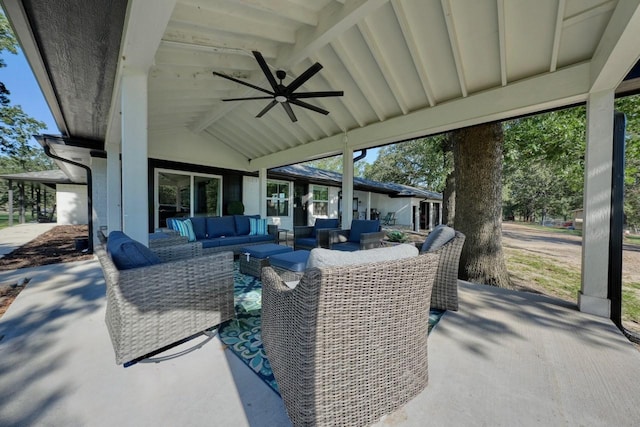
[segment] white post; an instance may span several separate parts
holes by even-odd
[[[582,281],[578,299],[579,309],[584,312],[605,317],[610,317],[610,301],[607,297],[609,259],[608,254],[610,231],[610,210],[611,192],[614,91],[603,91],[590,94],[587,101],[586,158],[585,162],[584,213],[582,252]]]
[[[104,147],[107,153],[107,224],[108,232],[113,231],[118,231],[122,230],[121,187],[121,175],[120,152],[120,146],[115,144],[108,144]]]
[[[353,150],[348,148],[346,144],[343,153],[343,164],[342,187],[342,199],[341,203],[342,211],[342,223],[341,225],[342,229],[350,229],[353,216],[353,177],[354,173]]]
[[[267,218],[267,210],[266,205],[267,193],[266,195],[267,189],[267,168],[260,168],[259,171],[259,196],[258,194],[259,199],[258,204],[259,202],[259,212],[261,218]]]
[[[146,73],[136,73],[123,76],[121,85],[122,133],[122,195],[123,231],[136,240],[148,246],[149,221],[148,214],[148,159],[147,148],[148,144],[147,125],[147,108],[148,98],[147,77]]]
[[[91,193],[93,212],[87,213],[93,217],[93,236],[94,242],[98,242],[98,231],[100,227],[107,225],[108,204],[107,191],[107,160],[99,157],[91,157],[92,187],[92,195]]]
[[[367,194],[366,208],[365,217],[366,220],[371,220],[371,193],[370,190]]]

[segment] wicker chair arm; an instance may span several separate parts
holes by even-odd
[[[330,246],[330,233],[333,231],[338,231],[341,229],[319,229],[316,233],[316,237],[317,247],[324,248],[329,248]]]
[[[378,248],[381,246],[381,242],[384,238],[386,233],[382,231],[378,232],[362,233],[360,239],[360,249],[369,249]]]
[[[350,230],[341,230],[335,229],[337,230],[331,230],[329,233],[329,239],[328,243],[330,249],[333,244],[339,243],[343,243],[347,241],[348,241]]]
[[[203,255],[202,242],[186,242],[188,243],[154,247],[149,248],[164,262],[169,262],[177,260],[192,258]]]
[[[267,224],[267,233],[270,235],[274,236],[274,239],[276,239],[278,235],[278,225],[272,224]]]

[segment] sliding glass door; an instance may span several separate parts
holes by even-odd
[[[222,196],[222,178],[218,176],[198,174],[186,172],[163,170],[157,169],[155,183],[155,227],[166,227],[166,218],[175,217],[204,216],[221,216]]]

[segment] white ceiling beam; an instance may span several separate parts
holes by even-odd
[[[575,14],[564,19],[563,26],[565,29],[573,25],[577,24],[593,17],[598,16],[607,12],[614,9],[619,1],[615,0],[610,0],[606,2],[579,12]],[[622,0],[623,2],[627,0]]]
[[[213,138],[214,142],[218,142],[238,153],[248,160],[253,156],[244,148],[244,145],[228,143],[218,135],[215,129],[206,129],[204,132],[211,136]]]
[[[323,9],[317,26],[309,28],[298,33],[296,39],[295,44],[289,48],[284,49],[278,60],[278,66],[287,69],[292,67],[330,43],[373,11],[388,2],[390,0],[352,0],[343,5],[339,5],[335,3],[331,4]]]
[[[564,17],[566,5],[566,0],[558,0],[558,4],[554,34],[552,50],[552,54],[550,64],[550,72],[556,71],[562,33]]]
[[[627,0],[619,2],[614,11],[591,61],[591,92],[596,92],[604,90],[614,90],[640,58],[640,0]]]
[[[412,27],[409,21],[409,16],[403,3],[398,0],[391,0],[391,4],[398,21],[405,40],[411,54],[413,62],[420,79],[424,91],[429,103],[432,107],[436,105],[436,101],[435,96],[431,87],[431,83],[427,72],[428,68],[424,53],[424,49],[421,49],[416,41]]]
[[[240,141],[251,140],[252,137],[244,130],[244,126],[238,123],[232,124],[227,124],[220,121],[216,127],[225,134],[233,140],[228,142],[236,141]],[[264,147],[261,143],[252,145],[248,151],[249,155],[248,158],[250,159],[265,155],[269,150]],[[242,143],[237,145],[243,145]]]
[[[348,132],[348,145],[354,150],[373,147],[487,122],[501,120],[585,101],[589,90],[590,63],[582,63],[575,66],[566,68],[540,76],[515,82],[495,89],[477,93],[465,98],[458,99],[387,120],[381,123],[374,123],[363,128],[354,129]],[[250,170],[275,167],[316,158],[322,155],[339,153],[344,145],[342,141],[343,135],[340,134],[285,151],[254,159],[250,163]]]
[[[277,45],[275,42],[257,38],[248,38],[238,34],[231,34],[220,31],[214,28],[210,28],[201,30],[195,29],[187,24],[174,22],[170,22],[163,37],[163,41],[173,43],[180,43],[193,49],[212,49],[226,51],[233,50],[246,52],[248,54],[255,50],[259,51],[266,57],[275,57],[277,54]]]
[[[10,17],[11,24],[25,56],[51,111],[59,131],[64,135],[69,135],[69,133],[66,122],[58,101],[56,94],[52,85],[38,46],[35,40],[32,29],[23,7],[23,2],[19,0],[3,0],[2,4],[6,15]]]
[[[461,55],[460,46],[457,35],[451,9],[450,0],[441,0],[447,30],[456,68],[461,91],[463,97],[467,97],[468,95],[466,79]]]
[[[216,10],[179,3],[177,3],[172,18],[172,22],[178,22],[197,30],[198,28],[207,29],[214,28],[219,31],[253,37],[258,37],[277,42],[292,44],[295,43],[295,35],[293,31],[283,26],[273,25],[265,21],[260,22],[240,15],[220,14]]]
[[[499,46],[500,61],[501,79],[501,85],[506,86],[508,82],[507,79],[507,70],[506,47],[506,25],[504,11],[504,0],[497,0],[498,24]]]
[[[361,33],[378,66],[394,97],[403,114],[407,114],[409,110],[407,106],[406,97],[402,88],[398,83],[399,78],[396,75],[396,67],[392,67],[387,61],[377,40],[376,32],[372,31],[367,18],[365,18],[357,24],[357,26]]]
[[[168,23],[177,0],[139,0],[128,4],[120,50],[119,58],[111,101],[105,139],[105,144],[120,144],[121,134],[121,84],[122,76],[131,72],[140,72],[148,74],[165,29]]]
[[[314,11],[303,6],[292,3],[287,0],[231,0],[231,2],[247,6],[260,12],[278,16],[297,22],[312,26],[316,26],[318,23],[318,16]]]
[[[378,91],[372,85],[367,75],[367,70],[362,70],[360,64],[352,60],[351,57],[341,41],[337,39],[330,44],[339,59],[352,77],[354,83],[359,89],[380,121],[386,120],[386,116],[382,107],[383,103],[378,95]],[[354,118],[360,127],[365,125],[363,118],[366,114],[362,109],[359,104],[352,101],[352,98],[347,95],[343,101],[348,110],[353,113]]]
[[[252,72],[259,68],[252,54],[241,51],[233,54],[199,50],[187,49],[177,49],[168,45],[168,42],[162,42],[160,48],[156,54],[154,63],[156,67],[162,67],[166,65],[173,66],[180,66],[186,64],[190,67],[200,67],[208,69],[210,74],[213,69],[210,64],[216,63],[216,71],[224,72],[226,70],[232,70],[235,72]]]

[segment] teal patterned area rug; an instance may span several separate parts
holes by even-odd
[[[235,261],[234,276],[234,293],[236,313],[236,319],[228,321],[220,327],[219,334],[220,340],[272,389],[279,395],[278,386],[263,348],[261,336],[261,290],[262,284],[260,280],[251,276],[239,273],[239,263]],[[438,323],[445,311],[432,309],[429,316],[429,333]]]

